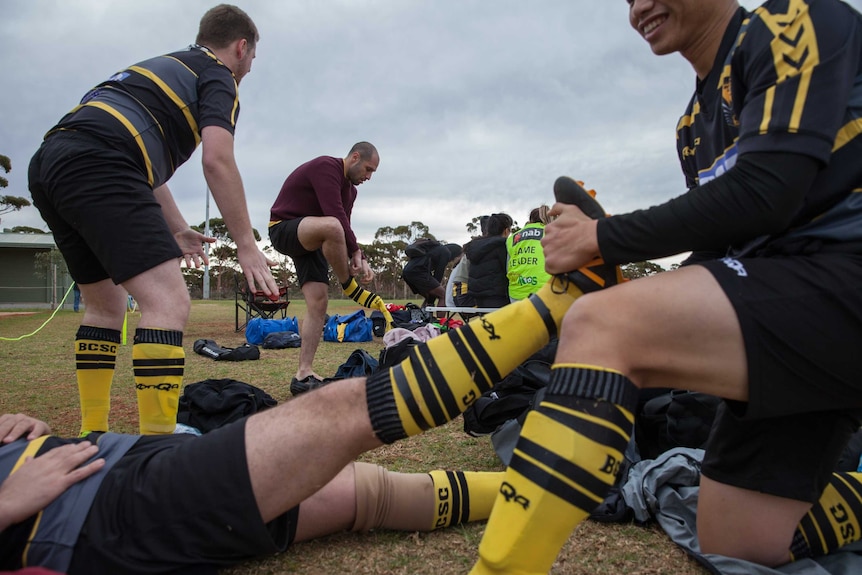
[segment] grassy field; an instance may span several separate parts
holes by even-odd
[[[426,574],[441,575],[467,573],[474,562],[485,523],[474,524],[430,533],[413,533],[378,531],[367,534],[346,533],[294,546],[282,555],[223,570],[221,575],[308,574]],[[0,413],[21,411],[48,421],[59,435],[76,435],[80,424],[72,343],[81,315],[63,310],[40,329],[52,313],[42,310],[30,315],[0,314],[0,367]],[[559,556],[551,573],[574,575],[704,575],[706,571],[686,556],[658,527],[587,522],[577,528]],[[193,353],[192,344],[198,338],[214,339],[220,346],[233,347],[244,342],[244,334],[234,332],[234,301],[195,301],[192,306],[191,318],[185,334],[186,363],[185,384],[211,378],[235,378],[263,388],[280,402],[290,400],[289,382],[296,368],[299,349],[261,350],[261,360],[235,363],[213,361]],[[460,417],[446,426],[364,455],[360,458],[397,471],[422,472],[437,468],[473,470],[502,470],[489,439],[466,436]],[[120,351],[112,394],[111,430],[135,433],[137,429],[137,411],[131,368],[131,349],[127,346]],[[315,369],[322,375],[331,377],[354,349],[363,348],[376,357],[383,346],[380,337],[369,343],[320,343]],[[359,308],[350,300],[331,301],[329,313],[345,314]],[[288,314],[302,320],[305,310],[303,301],[292,302]],[[129,341],[141,314],[129,315]]]

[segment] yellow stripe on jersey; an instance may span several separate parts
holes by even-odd
[[[49,437],[49,435],[45,435],[30,442],[20,456],[10,473],[10,475],[16,472],[27,459],[34,457],[38,451]],[[22,554],[22,566],[27,566],[27,558],[31,543],[34,536],[38,529],[44,510],[40,510],[37,514],[34,524]]]
[[[44,435],[29,442],[27,446],[21,454],[11,471],[10,475],[16,472],[27,459],[34,457],[50,435]]]
[[[855,138],[862,134],[862,119],[855,119],[842,127],[837,134],[832,152],[834,153]]]
[[[86,106],[92,106],[105,111],[114,117],[131,133],[139,147],[143,156],[147,171],[147,177],[149,185],[153,185],[154,181],[152,167],[152,163],[146,149],[143,139],[138,131],[128,119],[112,107],[104,103],[96,101],[91,101],[84,104]]]
[[[162,91],[182,112],[194,136],[196,146],[200,144],[200,138],[197,124],[187,104],[165,82],[150,70],[137,66],[131,66],[129,69],[146,77],[159,87]]]
[[[231,112],[230,121],[232,126],[236,125],[237,118],[236,117],[238,110],[239,104],[238,85],[234,76],[235,91],[236,97],[235,95],[234,104]]]
[[[764,109],[759,130],[760,135],[768,132],[771,119],[775,93],[775,85],[771,85],[764,94]]]
[[[686,115],[681,118],[680,119],[676,129],[677,133],[682,129],[690,127],[694,122],[695,117],[700,113],[700,106],[699,102],[695,101],[692,111],[691,115]]]

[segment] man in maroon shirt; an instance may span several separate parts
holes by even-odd
[[[321,385],[324,381],[313,370],[312,365],[323,328],[328,300],[328,274],[330,266],[346,294],[361,305],[381,311],[391,326],[391,317],[383,301],[378,295],[359,286],[356,278],[365,283],[371,281],[374,276],[359,247],[350,224],[351,213],[357,194],[356,186],[370,179],[380,163],[376,147],[366,141],[354,144],[345,158],[321,156],[299,166],[286,179],[271,209],[269,235],[275,250],[291,257],[295,263],[298,280],[307,304],[307,313],[301,328],[303,342],[296,376],[291,383],[291,393],[295,395]]]

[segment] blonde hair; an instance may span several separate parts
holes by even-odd
[[[532,210],[530,214],[529,223],[541,223],[546,225],[551,222],[554,218],[548,215],[550,208],[546,205],[541,205],[541,206]]]

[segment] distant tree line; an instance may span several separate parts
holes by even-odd
[[[446,243],[443,239],[436,238],[424,223],[415,220],[408,224],[382,227],[377,230],[371,244],[359,244],[375,274],[371,289],[387,299],[412,299],[413,295],[400,276],[407,259],[404,253],[405,247],[420,238],[430,238]],[[217,299],[231,299],[244,282],[237,257],[237,251],[223,218],[211,218],[209,222],[209,234],[217,239],[216,243],[208,245],[209,255],[210,297]],[[291,259],[275,251],[270,245],[263,249],[270,259],[279,264],[272,270],[277,281],[289,288],[290,297],[300,297],[301,293],[296,281],[296,273]],[[623,275],[631,280],[665,271],[659,264],[649,261],[622,265]],[[204,270],[184,267],[185,280],[193,298],[200,298],[203,294]],[[31,205],[30,201],[22,196],[0,195],[0,215],[20,210]],[[57,250],[37,256],[37,268],[44,271],[57,264],[65,271],[65,265]],[[480,216],[475,216],[464,225],[472,239],[480,235]],[[15,233],[44,234],[43,230],[27,226],[17,226],[3,231]],[[332,277],[330,285],[330,295],[334,298],[342,297],[343,293],[336,279]],[[0,166],[6,174],[12,170],[11,161],[7,156],[0,154]],[[0,175],[0,188],[6,188],[10,182]],[[202,222],[197,226],[191,226],[201,232],[205,232],[206,222]],[[254,240],[261,241],[260,233],[253,228]],[[512,229],[513,233],[520,229],[516,221]]]

